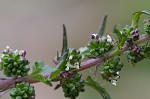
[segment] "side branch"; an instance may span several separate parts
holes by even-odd
[[[15,85],[16,82],[22,82],[22,81],[31,83],[35,83],[39,82],[38,80],[34,80],[30,79],[27,77],[18,77],[20,78],[12,79],[0,79],[0,91],[3,91],[8,89]],[[94,66],[98,64],[99,63],[101,63],[104,59],[108,59],[115,56],[115,54],[111,54],[110,56],[109,54],[105,56],[100,58],[94,59],[90,59],[86,61],[81,63],[81,65],[80,69],[76,70],[78,71],[81,71]],[[138,44],[137,45],[150,40],[150,36],[149,35],[145,35],[141,37],[140,38],[140,39],[134,42],[134,44]],[[128,50],[128,47],[125,43],[123,47],[119,52],[120,53],[124,52]],[[46,78],[51,74],[49,73],[46,74],[42,75]],[[54,81],[58,81],[57,77]]]

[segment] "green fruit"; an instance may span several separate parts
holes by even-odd
[[[17,83],[15,87],[13,88],[12,89],[10,92],[11,99],[33,99],[33,98],[35,95],[35,91],[33,86],[32,86],[28,83],[23,82],[21,83]]]
[[[23,76],[27,75],[27,74],[29,70],[29,66],[28,68],[29,62],[25,57],[25,51],[21,51],[20,53],[17,51],[13,51],[11,48],[7,47],[3,52],[2,56],[1,57],[0,68],[4,70],[4,74],[8,77],[19,76]]]

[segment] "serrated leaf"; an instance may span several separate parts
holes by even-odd
[[[103,87],[101,87],[99,83],[95,81],[94,81],[89,75],[85,81],[85,84],[93,88],[98,91],[98,92],[103,98],[104,99],[111,99],[110,95],[109,95]]]
[[[150,12],[143,10],[145,11],[140,11],[133,13],[132,19],[132,23],[131,27],[135,29],[136,28],[138,27],[138,23],[141,15],[143,14],[150,15]]]
[[[106,24],[107,20],[107,13],[104,17],[102,22],[99,28],[98,33],[99,36],[102,37],[105,31]]]

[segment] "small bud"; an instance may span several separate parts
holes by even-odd
[[[6,49],[8,50],[12,49],[8,46],[6,46]]]
[[[20,56],[25,57],[26,55],[26,51],[24,50],[20,50],[19,53]]]
[[[97,34],[90,34],[90,38],[93,40],[94,39],[98,40],[99,39],[99,35]]]
[[[133,52],[138,53],[136,54],[140,53],[141,49],[136,46],[135,46],[133,50]]]
[[[90,39],[95,39],[95,35],[94,34],[90,34]]]
[[[3,54],[7,54],[9,51],[6,49],[2,51]]]
[[[8,46],[6,46],[6,50],[10,53],[12,53],[12,49]]]
[[[133,30],[131,33],[132,36],[134,40],[138,40],[139,38],[138,30],[136,29],[137,30]]]
[[[62,71],[64,72],[60,73],[60,76],[64,78],[66,78],[68,75],[67,71]]]
[[[128,46],[132,46],[133,45],[132,38],[127,38],[127,40],[126,41]]]
[[[95,37],[96,39],[97,41],[99,39],[99,35],[97,33]]]

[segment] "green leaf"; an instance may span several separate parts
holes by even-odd
[[[50,80],[46,79],[43,75],[43,74],[50,73],[53,69],[53,68],[49,66],[45,66],[43,62],[42,61],[38,61],[37,63],[36,61],[32,67],[32,72],[29,76],[30,79],[38,80],[42,82],[51,86],[53,85],[51,83]]]
[[[133,13],[132,19],[132,23],[131,27],[135,29],[136,28],[138,27],[138,23],[141,15],[142,14],[150,15],[150,12],[143,10],[145,11],[140,11]]]
[[[67,62],[66,60],[67,56],[67,54],[66,52],[63,56],[63,58],[56,67],[56,69],[55,67],[51,73],[52,74],[48,77],[51,81],[52,80],[57,77],[58,77],[58,76],[62,70],[63,70],[67,67],[65,66]]]
[[[132,30],[130,26],[126,25],[123,29],[124,34],[127,39],[128,35],[129,37]]]
[[[37,63],[36,61],[32,67],[32,71],[35,71],[38,67],[38,69],[42,69],[44,66],[44,62],[42,61],[37,61]]]
[[[68,47],[67,34],[65,25],[63,23],[63,43],[61,55],[62,57],[62,54],[66,52],[68,48]]]
[[[105,31],[106,24],[107,18],[107,14],[106,14],[103,19],[102,23],[99,28],[98,34],[101,38],[102,37]]]
[[[122,37],[122,36],[121,32],[117,29],[117,25],[115,25],[113,29],[113,33],[116,35],[119,40],[120,41]]]
[[[57,55],[54,59],[54,60],[56,63],[56,64],[60,62],[63,58],[64,54],[68,51],[68,47],[67,34],[65,25],[63,23],[63,42],[61,54],[60,52],[59,54],[57,50]]]
[[[126,39],[126,37],[122,35],[120,31],[117,29],[117,25],[115,25],[113,29],[113,32],[117,37],[119,41],[117,44],[118,46],[118,50],[122,49],[122,47]]]
[[[86,47],[80,47],[79,49],[81,56],[82,54],[82,59],[86,58],[85,57],[90,55],[89,49]]]
[[[52,72],[54,68],[50,66],[46,65],[48,66],[43,67],[41,71],[42,74],[44,74]]]
[[[111,98],[104,88],[100,86],[98,82],[94,81],[89,75],[85,81],[85,84],[93,88],[98,91],[98,92],[103,98],[104,99],[111,99]]]

